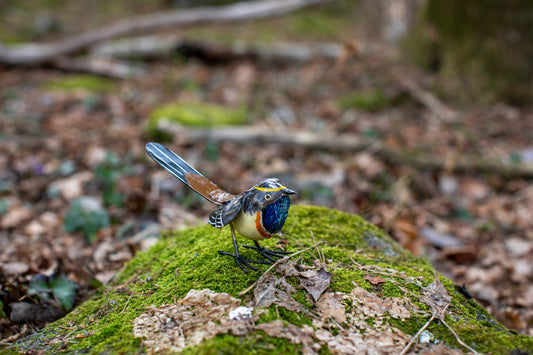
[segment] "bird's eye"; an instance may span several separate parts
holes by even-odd
[[[266,194],[265,196],[265,200],[270,200],[272,197],[272,195],[270,194]]]

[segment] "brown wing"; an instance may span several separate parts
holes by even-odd
[[[211,181],[202,175],[189,172],[185,174],[186,184],[192,189],[201,195],[208,200],[216,204],[220,205],[224,202],[231,199],[236,196],[223,190]]]
[[[192,167],[179,156],[162,145],[158,143],[148,143],[146,146],[147,153],[158,163],[193,190],[211,202],[218,205],[222,205],[226,201],[236,196],[223,190]]]

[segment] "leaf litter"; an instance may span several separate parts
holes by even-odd
[[[195,346],[220,334],[231,334],[238,336],[253,334],[260,337],[262,330],[267,336],[286,339],[291,343],[301,345],[301,352],[306,355],[317,354],[326,346],[333,354],[389,354],[430,352],[433,348],[438,353],[445,353],[451,350],[453,354],[462,354],[461,349],[451,349],[441,344],[436,345],[429,342],[421,343],[412,348],[413,343],[425,327],[414,337],[404,333],[389,324],[388,319],[393,318],[405,320],[416,314],[425,314],[412,303],[409,297],[385,297],[366,290],[356,283],[350,293],[334,292],[328,289],[331,276],[323,263],[317,261],[314,266],[301,265],[285,258],[275,266],[277,275],[267,272],[256,282],[252,300],[243,305],[241,300],[224,293],[217,293],[211,290],[192,290],[182,299],[173,304],[169,304],[158,307],[152,306],[133,321],[133,334],[141,340],[150,353],[165,351],[181,351],[189,346]],[[419,299],[430,307],[432,316],[428,323],[435,318],[443,320],[451,299],[437,277],[436,281],[421,290],[422,294]],[[261,323],[260,316],[272,305],[305,315],[312,320],[312,325],[298,325],[279,319]],[[311,310],[299,302],[292,295],[298,291],[286,278],[298,277],[301,287],[315,303]],[[301,282],[310,279],[319,281],[304,287]]]

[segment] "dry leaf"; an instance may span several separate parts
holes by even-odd
[[[374,285],[378,285],[386,282],[386,280],[379,276],[370,276],[368,275],[364,277],[364,281],[365,280],[369,282]]]
[[[422,296],[420,300],[429,306],[432,314],[437,318],[442,320],[444,318],[446,310],[451,302],[451,296],[450,296],[435,272],[435,281],[426,287],[422,289]]]
[[[2,272],[7,276],[17,276],[25,273],[29,270],[29,266],[25,263],[19,262],[12,262],[10,263],[4,263],[1,267]]]
[[[316,347],[315,342],[312,336],[314,335],[314,329],[307,325],[303,325],[301,328],[289,323],[286,327],[283,321],[279,320],[274,321],[260,324],[255,326],[256,329],[264,331],[269,336],[288,339],[292,343],[302,345],[302,353],[305,355],[317,354],[320,349],[320,346]]]
[[[10,208],[9,212],[3,216],[0,220],[0,227],[7,229],[11,228],[15,228],[21,226],[25,222],[31,218],[32,218],[33,214],[31,210],[23,206],[17,206]]]
[[[300,282],[301,286],[309,292],[313,298],[314,301],[317,302],[324,291],[329,287],[332,274],[326,271],[324,267],[322,267],[317,271],[308,271],[304,273],[301,273],[302,278],[300,278]]]
[[[63,179],[54,181],[50,186],[50,190],[54,191],[58,191],[62,197],[69,201],[71,201],[83,195],[85,186],[93,177],[93,173],[89,171],[82,171],[71,176]]]
[[[323,321],[326,321],[328,319],[333,319],[339,323],[344,323],[346,319],[345,307],[342,301],[346,298],[346,294],[338,292],[337,293],[329,292],[325,292],[322,296],[318,301],[316,305],[320,315]]]
[[[296,292],[293,286],[287,283],[284,277],[278,279],[276,276],[269,274],[265,274],[258,282],[254,291],[254,303],[255,307],[268,307],[272,304],[276,304],[292,311],[301,312],[307,315],[311,315],[311,313],[302,305],[295,300],[290,294]]]
[[[166,350],[178,353],[188,346],[198,345],[206,339],[211,339],[217,335],[231,332],[235,335],[242,335],[248,333],[252,328],[251,318],[230,318],[229,314],[240,306],[241,300],[224,293],[216,293],[210,290],[205,289],[200,291],[192,290],[181,300],[175,304],[165,305],[158,307],[153,306],[134,320],[133,325],[133,333],[135,337],[144,338],[142,343],[153,352],[158,352]]]

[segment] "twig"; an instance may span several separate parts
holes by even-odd
[[[324,255],[318,246],[316,247],[320,262],[325,263],[325,257]],[[316,242],[313,231],[311,230],[309,230],[310,233],[312,237],[313,241],[314,242],[316,246]]]
[[[323,243],[323,241],[319,241],[311,246],[299,251],[279,259],[268,268],[252,285],[245,290],[240,292],[238,296],[242,296],[249,292],[270,270],[282,262],[289,260],[292,257],[305,252],[313,248],[322,243]]]
[[[404,348],[401,352],[400,355],[405,355],[414,342],[415,341],[417,340],[420,335],[429,325],[434,318],[435,320],[436,314],[433,314],[430,319],[426,322],[422,328],[420,328],[418,332],[413,336],[409,342]]]
[[[126,302],[124,306],[124,307],[120,313],[123,313],[126,309],[128,305],[131,298],[135,292],[131,292],[131,293]]]
[[[459,343],[460,344],[466,348],[474,354],[479,355],[480,353],[476,351],[476,350],[469,346],[461,340],[454,330],[441,318],[440,321],[444,324],[445,324],[455,337],[456,339]]]
[[[150,32],[173,26],[187,26],[208,23],[221,23],[256,19],[282,15],[295,10],[312,5],[325,2],[330,0],[259,0],[238,3],[224,6],[201,7],[189,9],[181,9],[173,11],[157,13],[139,17],[127,19],[53,43],[40,44],[34,43],[25,44],[14,47],[8,47],[0,44],[0,62],[13,65],[36,65],[49,62],[59,57],[77,52],[95,44],[118,37]]]

